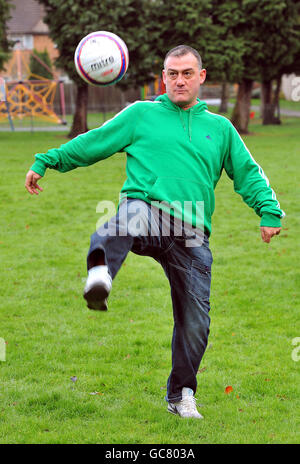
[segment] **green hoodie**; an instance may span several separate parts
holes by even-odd
[[[164,204],[182,205],[182,213],[185,205],[189,205],[184,220],[194,225],[199,225],[196,206],[204,204],[204,227],[209,235],[211,231],[211,218],[215,206],[214,191],[223,169],[234,182],[234,189],[243,199],[261,218],[261,226],[281,227],[280,218],[285,215],[280,206],[266,176],[260,166],[255,161],[239,135],[229,120],[222,116],[209,112],[205,103],[201,101],[186,111],[174,104],[165,93],[154,101],[138,101],[127,107],[100,127],[78,136],[57,149],[50,149],[46,154],[35,154],[36,161],[30,169],[43,176],[47,167],[63,172],[79,167],[91,165],[118,152],[126,152],[127,156],[126,172],[127,178],[121,190],[121,198],[125,196],[144,200],[149,203],[153,202],[164,210]],[[179,215],[176,207],[170,210],[175,216]]]

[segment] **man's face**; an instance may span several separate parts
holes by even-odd
[[[171,101],[184,109],[187,109],[196,104],[200,86],[205,81],[206,75],[206,70],[204,69],[200,70],[198,62],[196,58],[192,53],[189,53],[180,57],[176,56],[170,56],[167,58],[163,72],[163,81],[166,87],[166,91]]]

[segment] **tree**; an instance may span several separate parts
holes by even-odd
[[[279,106],[279,97],[281,85],[282,75],[286,73],[300,71],[300,66],[299,62],[300,54],[300,30],[299,19],[300,9],[299,2],[288,0],[283,3],[281,13],[282,23],[278,24],[279,28],[278,32],[274,34],[274,38],[268,49],[268,53],[265,57],[264,65],[261,70],[261,94],[262,122],[264,125],[280,123]],[[277,109],[277,116],[274,115]]]
[[[219,0],[210,0],[206,1],[190,0],[181,3],[170,0],[157,0],[155,2],[153,34],[155,38],[156,53],[161,59],[169,49],[180,44],[187,44],[198,50],[202,58],[203,65],[207,70],[207,81],[234,82],[242,75],[243,65],[243,38],[236,38],[233,33],[234,27],[239,23],[241,14],[237,1]]]
[[[12,44],[7,38],[7,22],[10,17],[10,11],[11,5],[8,0],[0,0],[0,70],[3,70],[5,62],[9,59],[9,55]]]
[[[209,40],[208,47],[208,57],[207,61],[208,79],[222,83],[222,88],[220,112],[227,112],[228,106],[228,84],[236,82],[242,75],[244,67],[243,63],[244,43],[244,38],[235,36],[234,32],[241,19],[241,10],[237,1],[233,0],[212,0],[212,6],[211,15],[213,32],[212,36],[214,40]]]
[[[60,54],[56,62],[57,66],[63,69],[76,84],[77,89],[76,106],[73,122],[69,137],[73,137],[88,130],[87,123],[88,85],[77,75],[74,64],[74,53],[77,45],[84,36],[94,31],[101,30],[107,30],[120,36],[126,43],[129,49],[130,62],[127,74],[117,85],[123,88],[130,86],[137,87],[153,79],[153,65],[154,59],[148,36],[150,31],[149,18],[150,9],[152,4],[146,0],[95,0],[91,2],[87,0],[63,0],[38,0],[45,8],[46,14],[44,20],[49,27],[51,37],[56,44]]]
[[[207,41],[211,24],[210,14],[211,10],[211,1],[187,0],[184,2],[178,2],[170,0],[156,0],[152,2],[152,27],[151,42],[157,57],[155,71],[160,72],[166,53],[172,48],[181,44],[186,44],[198,50],[203,60],[205,60],[205,54],[207,47]]]
[[[235,26],[233,33],[235,37],[243,39],[244,43],[243,58],[243,74],[237,82],[239,83],[237,98],[231,120],[240,133],[248,133],[248,128],[252,89],[254,80],[262,82],[265,86],[264,95],[267,96],[267,87],[266,83],[277,77],[280,67],[291,62],[294,52],[295,41],[294,25],[297,20],[295,0],[241,0],[238,2],[241,10],[241,15],[239,23]]]

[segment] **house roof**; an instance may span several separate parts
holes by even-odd
[[[12,0],[11,3],[13,5],[10,11],[11,17],[7,24],[9,34],[43,34],[48,33],[48,26],[43,22],[44,12],[44,7],[34,0]]]

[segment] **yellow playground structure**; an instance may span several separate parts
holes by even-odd
[[[28,117],[52,122],[58,124],[65,124],[64,118],[65,114],[64,88],[63,83],[56,80],[51,80],[31,73],[28,65],[20,52],[15,54],[10,66],[11,70],[17,67],[17,79],[6,81],[3,89],[3,78],[2,81],[2,91],[0,97],[0,123],[5,119],[9,118],[12,120],[21,120]],[[54,99],[57,89],[57,85],[60,93],[60,101],[62,113],[62,117],[58,116],[54,110]],[[35,54],[34,56],[43,66],[47,67]],[[23,78],[25,68],[27,77],[25,81]],[[16,76],[15,71],[10,74]]]

